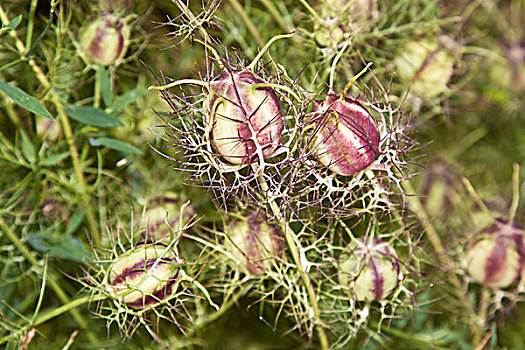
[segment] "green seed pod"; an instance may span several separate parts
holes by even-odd
[[[105,66],[113,64],[119,59],[123,57],[126,51],[130,34],[129,29],[120,18],[113,14],[103,14],[88,23],[81,29],[79,37],[80,47],[82,51],[93,64],[100,64]]]
[[[169,239],[171,231],[166,225],[166,223],[175,231],[184,228],[179,226],[180,221],[183,225],[188,222],[188,219],[193,215],[194,211],[191,205],[182,205],[180,198],[176,194],[168,192],[151,200],[148,204],[142,218],[142,224],[146,229],[148,240],[150,239],[155,242],[165,239]],[[182,213],[182,219],[180,216]]]
[[[474,243],[467,253],[467,272],[473,280],[487,287],[496,288],[506,288],[521,278],[525,253],[525,248],[523,240],[524,235],[524,231],[511,223],[505,223],[501,221],[495,221],[491,226],[481,231]]]
[[[180,266],[180,262],[174,251],[161,244],[150,244],[140,246],[135,248],[118,257],[110,267],[107,277],[107,287],[113,297],[129,307],[141,309],[157,305],[159,303],[170,298],[175,292],[174,285],[178,277]]]
[[[395,251],[385,242],[375,238],[373,242],[365,244],[360,241],[350,254],[339,261],[338,275],[339,283],[344,286],[349,287],[351,296],[358,301],[379,301],[384,299],[397,285],[399,277],[399,263]]]
[[[224,243],[226,249],[234,259],[237,266],[248,273],[254,275],[259,275],[271,268],[273,259],[281,257],[284,251],[285,245],[283,234],[280,230],[267,223],[264,219],[262,215],[252,212],[247,215],[245,219],[235,221],[227,227],[227,236]]]
[[[330,94],[323,102],[315,107],[312,113],[317,130],[312,145],[316,151],[320,162],[334,172],[340,175],[347,176],[354,174],[369,167],[379,152],[380,135],[375,122],[370,113],[357,101],[346,98],[342,101],[339,95]]]
[[[401,52],[399,56],[394,59],[398,74],[402,81],[410,83],[410,92],[414,95],[423,98],[429,98],[437,96],[446,91],[448,83],[453,74],[454,68],[454,58],[445,50],[440,48],[438,44],[434,42],[425,40],[410,42]]]
[[[213,123],[211,130],[211,143],[214,150],[227,161],[233,164],[250,164],[257,161],[261,155],[263,159],[270,157],[280,144],[281,133],[284,123],[278,96],[272,88],[253,85],[266,83],[259,77],[248,69],[238,72],[226,73],[216,80],[210,83],[209,98],[207,104],[209,122]]]

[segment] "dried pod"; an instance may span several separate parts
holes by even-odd
[[[235,221],[227,227],[227,236],[225,239],[225,247],[234,259],[237,266],[253,275],[258,275],[271,268],[272,261],[271,260],[282,256],[285,246],[284,238],[282,232],[267,222],[261,213],[252,212],[247,215],[245,219]]]
[[[316,105],[312,114],[316,127],[316,131],[313,143],[320,162],[338,175],[349,176],[367,168],[373,162],[379,151],[380,134],[373,117],[361,104],[354,100],[346,98],[342,100],[339,95],[331,94],[320,104]]]
[[[260,155],[264,159],[271,156],[279,145],[283,123],[283,119],[279,99],[273,88],[265,86],[255,86],[259,84],[266,84],[263,80],[249,70],[244,70],[239,72],[228,72],[210,83],[208,105],[208,122],[212,122],[211,135],[211,143],[214,150],[227,161],[233,164],[249,164],[258,160]]]
[[[523,240],[524,235],[524,231],[512,223],[505,223],[501,221],[495,221],[491,226],[481,231],[474,243],[467,253],[467,272],[473,280],[487,287],[498,288],[506,288],[521,278],[525,253],[525,248]]]
[[[180,266],[180,262],[174,251],[161,244],[148,244],[139,246],[118,257],[110,267],[107,278],[107,287],[113,297],[129,307],[143,309],[157,304],[171,297],[175,292],[174,285],[178,277]]]
[[[409,43],[394,60],[399,76],[403,81],[410,83],[410,92],[414,95],[423,98],[429,98],[437,96],[447,90],[447,85],[453,74],[454,66],[454,59],[450,53],[432,41],[422,40]]]
[[[129,38],[129,29],[119,17],[113,14],[102,14],[93,19],[82,28],[79,39],[81,49],[90,61],[95,64],[100,64],[105,66],[113,64],[119,59],[123,57],[127,48],[127,42]]]
[[[397,286],[399,273],[399,263],[395,251],[385,242],[375,238],[372,242],[366,243],[360,241],[350,254],[339,261],[338,275],[339,283],[350,288],[351,296],[358,301],[377,301],[382,300]]]

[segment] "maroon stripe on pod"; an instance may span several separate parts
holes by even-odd
[[[111,286],[114,286],[127,280],[132,279],[138,275],[144,273],[149,269],[156,263],[158,259],[153,258],[147,260],[146,265],[144,265],[145,259],[125,269],[118,275],[110,279]],[[177,258],[163,258],[158,262],[157,267],[165,264],[169,264],[177,261]],[[180,269],[177,267],[177,276]]]
[[[384,292],[384,278],[383,278],[381,269],[378,263],[377,264],[373,257],[370,257],[370,259],[368,265],[371,268],[373,276],[373,291],[375,298],[374,300],[381,300],[383,296]]]
[[[140,297],[134,301],[125,303],[128,307],[140,308],[155,304],[170,296],[172,292],[173,286],[176,281],[176,276],[168,280],[166,284],[162,289],[156,290],[153,293],[147,294],[142,297]]]

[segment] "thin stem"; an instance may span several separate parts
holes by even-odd
[[[263,4],[268,10],[272,15],[279,25],[283,30],[288,32],[292,30],[288,24],[286,22],[279,11],[270,0],[260,0]]]
[[[100,234],[95,216],[93,212],[92,208],[89,204],[89,197],[87,192],[87,186],[79,159],[78,151],[74,141],[72,130],[69,122],[69,118],[65,112],[62,104],[52,85],[33,58],[26,60],[37,77],[42,86],[49,91],[51,102],[54,104],[59,116],[70,152],[75,173],[81,189],[82,201],[86,209],[86,216],[88,220],[89,230],[95,244],[100,243]],[[15,30],[9,33],[15,41],[15,44],[22,56],[26,49],[25,46],[18,37]],[[0,5],[0,19],[5,25],[9,25],[9,19]]]
[[[343,91],[340,98],[341,101],[344,101],[345,96],[348,91],[354,82],[362,76],[369,68],[373,63],[374,62],[369,62],[363,69],[348,82]]]
[[[178,80],[166,85],[162,86],[152,86],[148,87],[148,90],[166,90],[172,87],[180,85],[189,84],[199,85],[200,86],[206,88],[208,87],[206,83],[206,82],[200,80],[192,79],[181,79],[183,80]]]
[[[281,39],[288,38],[292,37],[294,34],[292,31],[292,33],[277,35],[271,38],[261,50],[255,58],[247,68],[248,69],[253,71],[255,66],[262,56],[274,42]]]
[[[512,178],[513,190],[512,202],[510,210],[508,222],[510,223],[514,222],[516,215],[519,203],[520,198],[519,189],[519,176],[520,168],[519,166],[516,162],[513,166],[513,174]]]
[[[302,260],[298,249],[299,242],[293,231],[284,219],[278,206],[274,199],[269,199],[270,206],[275,216],[282,220],[279,220],[283,230],[287,244],[292,254],[292,257],[301,275],[304,284],[307,290],[308,297],[313,311],[315,322],[315,327],[318,333],[322,349],[325,350],[329,349],[328,340],[322,324],[320,309],[317,302],[317,297],[309,276],[302,265]],[[269,189],[267,182],[260,174],[258,178],[262,190],[262,194],[265,195]]]
[[[7,226],[1,216],[0,219],[0,227],[7,237],[30,263],[32,265],[37,268],[41,268],[41,265],[36,258],[32,255],[30,251],[20,240],[11,229]],[[95,345],[99,344],[98,338],[89,330],[87,322],[77,310],[71,309],[69,311],[74,319],[81,328],[85,330],[90,342]],[[47,277],[50,286],[56,294],[63,304],[67,304],[70,302],[69,298],[62,288],[61,288],[54,275],[50,272]]]
[[[491,212],[477,193],[472,185],[469,180],[463,177],[462,179],[461,179],[467,190],[476,203],[484,213],[488,216],[493,217],[493,215]]]
[[[322,21],[322,20],[314,9],[304,0],[300,0],[301,4],[303,4],[308,11],[313,15],[317,23],[321,23]]]
[[[26,45],[27,50],[30,50],[32,38],[34,23],[36,9],[38,1],[39,0],[31,0],[28,23],[27,27],[26,40],[25,47]],[[25,55],[28,52],[24,52]]]
[[[79,306],[92,301],[96,301],[101,300],[107,298],[106,296],[102,295],[94,298],[88,294],[87,296],[81,297],[59,307],[45,314],[38,317],[32,324],[32,326],[37,326],[50,320],[66,312],[70,312]]]
[[[262,46],[264,45],[264,41],[256,27],[251,20],[244,10],[244,9],[240,3],[236,0],[228,0],[237,12],[242,18],[244,22],[245,22],[248,29],[257,42],[258,46]]]
[[[261,87],[270,87],[275,89],[279,89],[287,92],[299,101],[301,101],[301,99],[297,94],[296,92],[295,92],[290,88],[286,86],[270,83],[261,83],[259,84],[255,84],[251,85],[251,88],[254,89]]]
[[[330,74],[329,87],[330,91],[334,91],[333,90],[334,79],[336,66],[339,60],[342,56],[344,52],[349,45],[350,41],[350,39],[344,43],[344,45],[335,57],[332,63]]]

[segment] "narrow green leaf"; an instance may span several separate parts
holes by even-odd
[[[72,118],[80,122],[85,124],[102,128],[108,127],[112,127],[125,126],[121,121],[102,110],[91,106],[83,107],[76,106],[66,107],[66,113]]]
[[[67,235],[69,235],[76,231],[82,222],[84,218],[84,216],[85,211],[81,210],[73,214],[66,228],[65,233]]]
[[[27,160],[31,163],[35,163],[34,162],[36,158],[36,153],[35,148],[32,142],[26,133],[23,129],[20,129],[21,141],[21,149],[22,153]]]
[[[22,90],[18,88],[4,82],[0,82],[0,90],[2,91],[16,103],[20,106],[28,110],[33,113],[41,116],[50,120],[54,120],[53,116],[49,112],[39,101]]]
[[[22,15],[19,15],[10,21],[9,25],[6,26],[1,28],[0,31],[0,35],[6,34],[10,32],[12,30],[16,29],[20,23],[22,18]]]
[[[133,146],[128,143],[110,138],[98,138],[96,139],[90,139],[90,144],[94,146],[104,146],[125,153],[133,153],[141,155],[143,151]]]
[[[36,250],[48,254],[53,257],[70,260],[78,262],[82,262],[89,257],[89,253],[81,242],[76,238],[66,235],[59,237],[47,231],[40,231],[33,233],[28,233],[27,238],[29,244]]]
[[[55,154],[48,157],[40,161],[39,164],[43,166],[51,166],[56,165],[56,164],[69,156],[69,152],[62,152],[64,153]]]
[[[99,64],[97,70],[97,77],[99,85],[100,93],[103,99],[105,106],[109,106],[111,104],[112,96],[112,91],[110,79],[108,73],[103,66]]]
[[[143,88],[136,88],[129,91],[117,97],[113,102],[108,108],[109,111],[121,111],[124,107],[133,102],[134,102],[141,97],[146,94],[148,90]]]

